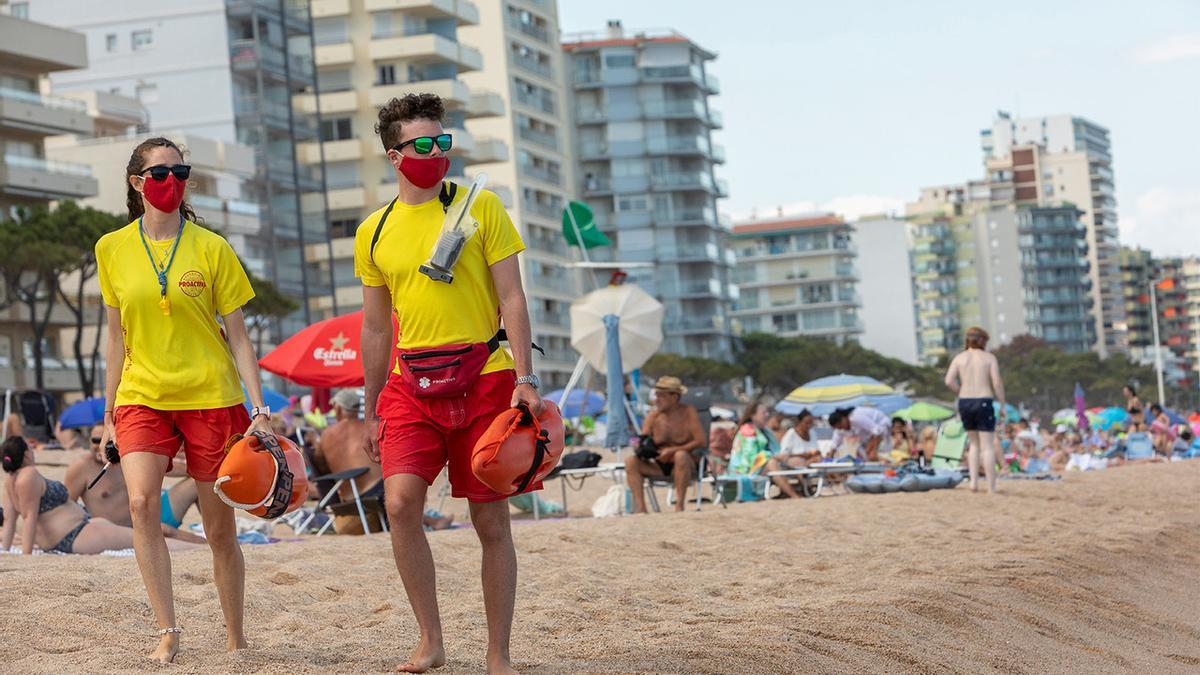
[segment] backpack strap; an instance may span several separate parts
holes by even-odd
[[[508,337],[505,329],[501,329],[486,343],[490,354],[493,353],[499,348],[501,342],[508,341]],[[543,348],[536,344],[531,342],[531,347],[545,356],[545,352]]]
[[[458,187],[456,183],[443,180],[438,198],[442,205],[444,214],[448,209],[453,202]],[[393,208],[398,198],[398,196],[390,202],[379,220],[373,234],[370,247],[370,255],[372,262],[374,261],[373,254],[379,239],[386,220]]]

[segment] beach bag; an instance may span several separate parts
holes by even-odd
[[[638,441],[635,453],[638,458],[644,461],[652,461],[658,458],[659,448],[650,435],[638,435]]]
[[[564,470],[593,468],[599,465],[602,458],[601,454],[586,450],[581,450],[563,455],[558,466],[548,474],[547,478],[553,478],[559,474]]]
[[[595,501],[592,508],[593,517],[598,518],[616,516],[620,514],[623,506],[626,513],[632,512],[632,496],[627,486],[614,485],[609,488],[607,492]]]

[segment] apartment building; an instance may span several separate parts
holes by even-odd
[[[862,275],[856,285],[860,304],[858,314],[863,328],[858,340],[863,346],[891,357],[915,364],[919,358],[917,335],[918,331],[909,228],[907,221],[885,215],[864,216],[851,225],[851,240],[857,255],[856,268],[869,272]]]
[[[578,356],[570,346],[570,303],[580,295],[579,274],[569,266],[573,259],[562,235],[563,206],[575,196],[574,157],[569,135],[564,72],[556,5],[552,0],[501,0],[479,3],[479,22],[459,28],[459,40],[482,52],[483,68],[462,73],[461,80],[472,91],[491,92],[500,114],[472,117],[465,122],[478,147],[489,146],[488,153],[477,153],[478,162],[470,170],[486,172],[491,183],[513,189],[508,211],[528,247],[522,257],[523,282],[528,299],[535,341],[548,351],[545,356],[535,353],[535,365],[547,387],[565,386]]]
[[[1108,130],[1092,121],[1073,115],[1015,118],[1005,113],[999,113],[990,128],[981,131],[981,143],[992,201],[1012,201],[1019,205],[1049,206],[1070,204],[1082,211],[1081,220],[1087,229],[1088,260],[1096,338],[1094,349],[1102,356],[1114,351],[1125,351],[1123,304],[1119,263],[1117,222],[1111,147]]]
[[[1200,382],[1200,258],[1192,257],[1183,259],[1182,272],[1185,295],[1185,310],[1187,318],[1187,328],[1189,336],[1189,347],[1185,358],[1196,382]]]
[[[809,217],[783,218],[743,222],[735,225],[727,240],[739,259],[735,279],[741,292],[732,313],[746,333],[766,332],[788,337],[801,336],[826,338],[841,344],[855,339],[864,332],[859,316],[860,300],[855,288],[860,279],[855,268],[856,248],[852,240],[852,227],[835,214],[822,214]]]
[[[16,217],[18,209],[55,201],[84,199],[96,193],[99,183],[87,165],[47,158],[43,147],[46,137],[69,133],[92,133],[93,126],[85,101],[41,94],[41,82],[48,74],[87,66],[87,56],[84,35],[24,20],[25,7],[11,13],[0,13],[0,218]],[[0,310],[0,389],[22,389],[36,386],[33,362],[34,339],[24,305],[15,304]],[[79,389],[79,379],[74,365],[64,358],[63,342],[58,334],[63,327],[75,325],[72,315],[60,306],[50,314],[46,340],[42,346],[45,390],[59,394]]]
[[[254,149],[255,173],[233,200],[258,203],[259,231],[243,240],[238,250],[245,260],[283,292],[299,301],[300,309],[277,327],[280,335],[291,333],[319,317],[318,311],[330,303],[333,270],[305,257],[306,249],[329,249],[329,220],[325,203],[325,179],[322,164],[302,161],[301,145],[318,140],[321,113],[313,106],[293,105],[293,99],[316,91],[311,25],[308,0],[192,0],[184,4],[137,0],[115,3],[86,0],[40,0],[27,5],[31,19],[84,33],[90,58],[86,68],[51,74],[50,85],[56,95],[95,90],[135,97],[149,113],[142,130],[240,144]]]
[[[1093,306],[1090,290],[1087,238],[1081,211],[1072,206],[1044,207],[1016,204],[1002,196],[995,200],[987,182],[924,188],[919,199],[907,206],[913,239],[913,275],[916,296],[919,350],[923,361],[933,364],[961,349],[965,329],[978,324],[992,335],[994,345],[1003,345],[1019,335],[1032,335],[1066,351],[1082,351],[1094,346]]]
[[[563,43],[573,101],[577,188],[594,211],[598,226],[615,243],[611,249],[595,249],[596,259],[654,263],[651,267],[627,270],[630,278],[664,303],[664,351],[713,358],[732,358],[730,308],[740,292],[729,276],[736,258],[726,244],[729,222],[717,213],[717,200],[729,194],[725,181],[715,176],[715,167],[724,162],[724,148],[712,142],[713,131],[721,127],[721,117],[710,104],[720,85],[709,70],[716,55],[676,32],[627,34],[619,22],[611,22],[606,33],[568,36]]]
[[[1123,247],[1119,253],[1130,356],[1141,363],[1153,363],[1156,357],[1156,344],[1161,348],[1170,379],[1179,384],[1188,384],[1193,366],[1181,367],[1181,363],[1191,363],[1190,359],[1193,355],[1196,329],[1191,317],[1193,304],[1198,304],[1194,291],[1189,298],[1189,284],[1188,273],[1195,271],[1196,261],[1173,257],[1157,258],[1145,249]],[[1158,342],[1155,341],[1154,309],[1157,309]],[[1194,279],[1190,285],[1194,288],[1197,284]]]

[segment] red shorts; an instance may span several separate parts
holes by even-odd
[[[430,485],[448,463],[453,496],[475,502],[489,502],[506,499],[476,478],[471,467],[471,455],[477,441],[497,415],[510,407],[515,383],[515,371],[505,370],[482,375],[465,398],[417,398],[406,389],[398,375],[391,374],[377,402],[377,413],[380,419],[378,440],[384,478],[399,474],[417,475]],[[542,489],[541,482],[527,488],[526,492]]]
[[[242,404],[225,408],[196,410],[162,411],[139,405],[118,406],[115,411],[116,442],[122,457],[134,452],[151,452],[168,458],[167,472],[171,470],[174,458],[182,445],[186,458],[188,475],[200,482],[214,482],[225,455],[224,448],[227,441],[232,435],[244,433],[250,424],[249,415]]]

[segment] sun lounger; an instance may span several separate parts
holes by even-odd
[[[868,473],[881,473],[887,468],[885,464],[874,462],[856,462],[829,461],[809,464],[807,468],[817,472],[817,484],[813,493],[814,498],[820,496],[827,483],[831,486],[835,484],[831,479],[835,477],[847,476]]]
[[[1146,432],[1134,432],[1127,435],[1125,439],[1125,457],[1126,461],[1153,459],[1155,455],[1152,438]]]
[[[806,497],[811,497],[816,495],[810,482],[811,478],[820,476],[820,472],[816,470],[808,468],[800,468],[798,469],[791,469],[769,472],[765,475],[769,478],[781,477],[798,486],[802,495]],[[770,483],[767,487],[765,497],[770,500]]]
[[[615,483],[620,482],[618,471],[623,473],[624,467],[619,461],[614,463],[602,463],[595,467],[572,469],[564,469],[549,476],[546,480],[558,479],[560,483],[564,514],[569,514],[568,505],[568,486],[573,491],[580,491],[587,478],[597,475],[608,474]],[[540,510],[535,499],[534,506],[534,520],[540,519]],[[568,485],[571,481],[575,481],[573,485]]]

